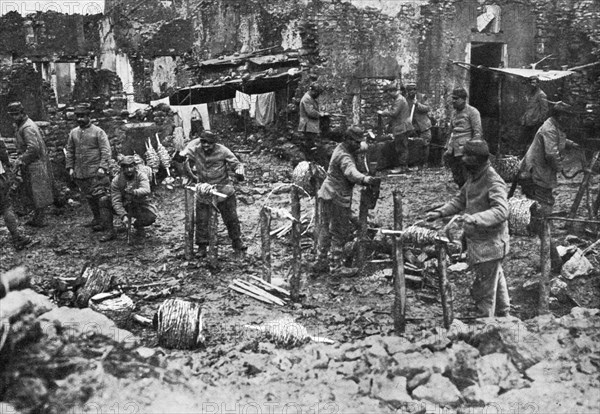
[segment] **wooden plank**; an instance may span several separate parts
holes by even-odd
[[[393,285],[394,295],[394,301],[392,309],[392,313],[394,320],[394,326],[396,335],[401,335],[405,333],[406,323],[406,284],[404,272],[403,255],[403,247],[401,238],[395,236],[393,241],[394,261],[394,281]],[[393,197],[394,228],[399,231],[402,230],[402,194],[397,190],[393,190]]]

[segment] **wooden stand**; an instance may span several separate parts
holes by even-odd
[[[551,268],[550,245],[551,236],[550,221],[544,218],[540,235],[541,246],[540,249],[541,271],[539,283],[539,292],[538,315],[546,314],[549,313],[549,285]]]
[[[315,194],[314,208],[313,229],[313,254],[317,255],[319,247],[319,238],[322,226],[321,220],[322,212],[322,202],[320,198]]]
[[[208,257],[208,264],[212,267],[216,267],[218,262],[218,243],[217,239],[218,235],[218,217],[217,200],[217,196],[212,195],[211,198],[211,203],[209,206],[209,219],[208,226],[209,234]]]
[[[193,252],[195,223],[195,191],[194,191],[184,186],[184,253],[186,260],[191,260],[193,256]]]
[[[600,155],[600,152],[595,152],[590,163],[584,171],[584,175],[582,181],[580,185],[572,206],[568,215],[568,218],[572,219],[575,218],[578,209],[580,205],[582,199],[584,195],[589,188],[589,184],[592,174],[592,169],[594,166]],[[572,228],[572,224],[568,224],[567,229]],[[592,208],[595,209],[595,207]]]
[[[441,296],[442,309],[443,313],[444,327],[448,330],[453,320],[453,298],[451,286],[447,277],[447,259],[446,248],[444,244],[439,241],[436,245],[438,264],[438,284]]]
[[[394,237],[393,242],[394,261],[393,278],[394,301],[392,311],[394,322],[395,333],[400,336],[405,332],[406,322],[406,284],[404,271],[403,254],[403,246],[401,237]],[[394,230],[402,231],[402,194],[397,190],[393,190],[394,217]]]
[[[359,269],[363,267],[366,259],[366,252],[365,246],[367,239],[368,218],[369,202],[368,190],[365,188],[363,188],[360,193],[359,214],[359,227],[357,237],[358,245],[358,249],[356,258],[355,258],[353,266],[359,268]]]
[[[290,292],[292,301],[298,302],[300,298],[301,282],[301,251],[300,240],[301,236],[300,219],[300,204],[299,191],[297,186],[292,186],[291,193],[291,213],[295,220],[292,222],[291,240],[293,253],[293,258],[292,273],[290,281]]]
[[[269,283],[271,283],[272,272],[271,255],[270,230],[271,222],[271,215],[270,211],[267,207],[263,207],[260,211],[261,242],[262,268],[263,280]]]

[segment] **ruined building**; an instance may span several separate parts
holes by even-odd
[[[0,16],[0,133],[5,136],[13,134],[4,110],[10,100],[21,99],[34,119],[49,122],[46,133],[57,148],[66,138],[66,109],[75,102],[97,100],[97,116],[109,122],[132,102],[145,104],[172,96],[183,88],[201,85],[193,91],[206,101],[232,98],[224,84],[240,89],[243,75],[248,73],[252,80],[267,79],[250,94],[274,90],[277,110],[285,110],[299,98],[313,79],[326,86],[321,99],[323,109],[333,114],[332,122],[350,122],[376,129],[376,111],[389,103],[382,101],[381,86],[389,81],[416,81],[420,91],[426,94],[440,128],[448,116],[447,97],[456,85],[470,89],[471,103],[482,112],[485,135],[496,151],[509,151],[518,135],[518,120],[523,106],[523,73],[509,69],[557,70],[565,73],[541,85],[551,99],[568,101],[589,113],[572,126],[579,136],[589,136],[600,121],[600,11],[600,3],[595,0],[379,0],[171,0],[105,0],[104,14],[63,14],[52,11],[23,15],[13,11]],[[244,85],[260,85],[259,81]]]

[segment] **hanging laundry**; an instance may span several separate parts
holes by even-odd
[[[256,106],[255,118],[257,123],[263,126],[269,124],[273,122],[275,118],[275,92],[269,92],[267,93],[254,95],[256,96]]]

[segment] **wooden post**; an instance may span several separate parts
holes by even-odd
[[[549,286],[551,267],[550,244],[551,236],[550,221],[544,218],[543,220],[542,227],[540,234],[541,248],[540,253],[541,267],[541,271],[539,283],[539,292],[538,315],[546,314],[549,313]]]
[[[196,207],[194,206],[190,209],[190,198],[189,194],[190,190],[184,186],[184,254],[186,260],[191,260],[193,253],[193,234],[190,230],[193,226],[193,222],[191,221],[190,210],[192,210]],[[192,240],[190,242],[190,235],[192,236]]]
[[[314,208],[313,227],[313,254],[316,255],[318,254],[318,249],[319,237],[321,230],[322,225],[321,222],[322,207],[322,203],[318,196],[315,194]]]
[[[567,217],[570,218],[575,218],[578,209],[584,194],[589,186],[589,184],[592,174],[592,169],[598,159],[600,152],[595,152],[593,155],[592,160],[588,166],[584,171],[584,175],[574,200],[573,204]],[[568,229],[572,228],[572,224],[567,224],[566,228]]]
[[[213,268],[217,266],[218,258],[218,244],[217,240],[218,236],[218,217],[217,200],[217,196],[212,195],[211,198],[211,202],[209,206],[209,212],[208,231],[209,235],[208,256],[208,261],[209,265]]]
[[[394,294],[394,302],[392,312],[394,319],[395,334],[400,335],[405,332],[406,320],[405,316],[406,308],[406,285],[404,272],[403,253],[403,247],[401,237],[397,236],[393,238],[394,264],[393,272]],[[394,216],[394,230],[402,230],[402,194],[397,190],[393,190]]]
[[[268,208],[263,206],[260,212],[261,238],[262,269],[263,278],[266,282],[271,283],[272,270],[271,261],[271,251],[270,234],[271,218],[271,214]]]
[[[441,300],[443,313],[444,327],[448,330],[453,320],[453,304],[452,289],[447,277],[447,257],[445,245],[439,241],[436,245],[438,264],[438,277],[439,289],[441,296]]]
[[[292,223],[291,236],[293,255],[292,273],[290,281],[290,293],[292,301],[298,302],[300,297],[301,281],[301,256],[300,235],[301,231],[300,226],[300,200],[298,187],[294,185],[291,190],[291,214],[296,220]]]
[[[359,227],[357,236],[358,248],[353,266],[359,268],[359,269],[363,267],[366,259],[366,248],[368,221],[368,217],[369,197],[367,188],[363,188],[360,192],[359,213]]]

